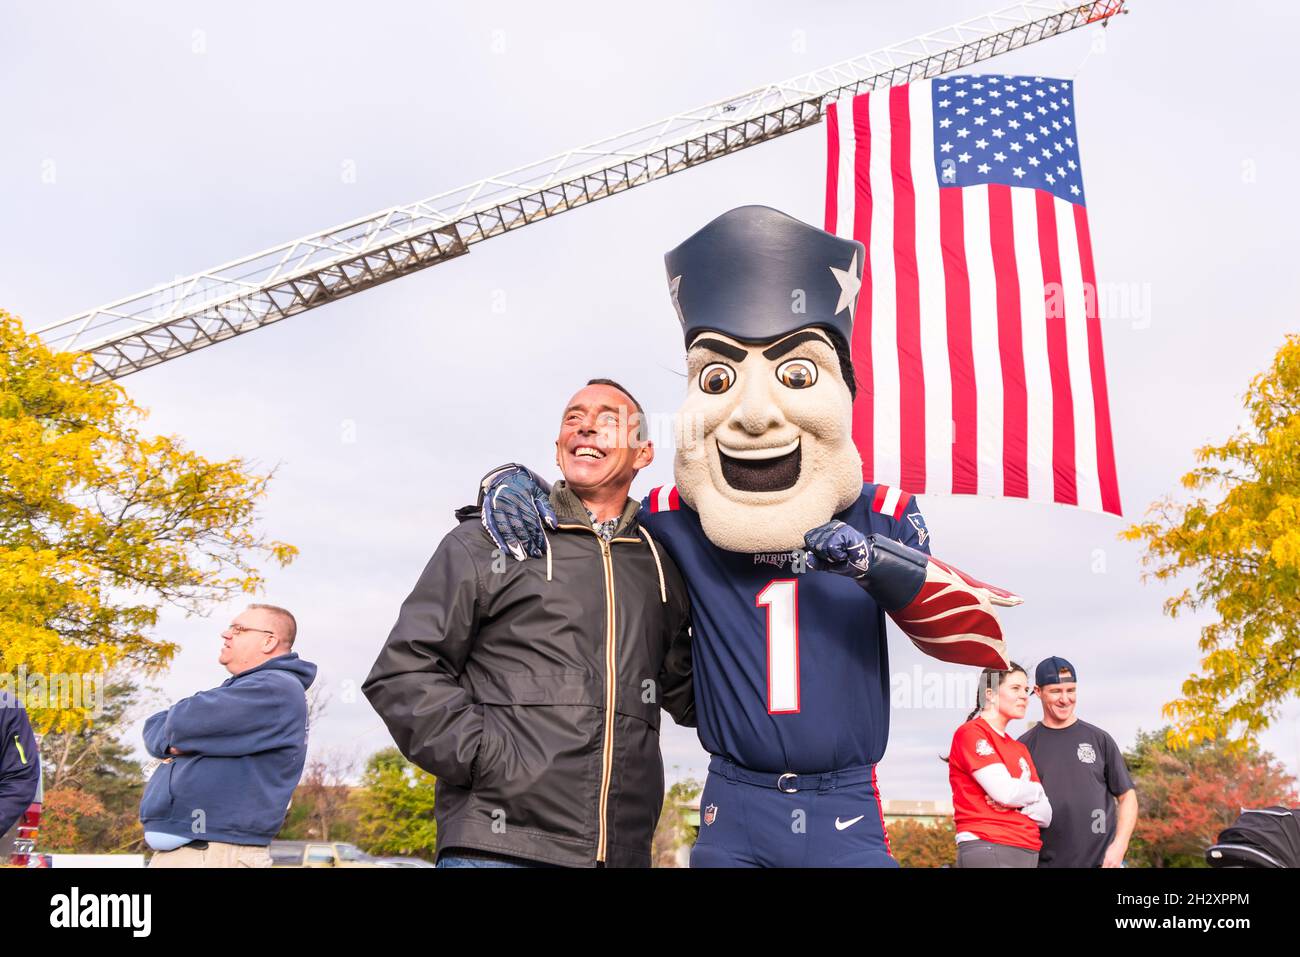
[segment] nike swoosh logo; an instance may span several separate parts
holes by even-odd
[[[850,827],[862,820],[866,815],[860,815],[847,821],[841,821],[837,816],[835,823],[836,829],[841,831]]]

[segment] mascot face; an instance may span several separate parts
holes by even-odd
[[[785,551],[802,546],[805,532],[823,523],[857,499],[862,489],[861,462],[851,436],[852,398],[842,375],[838,356],[825,331],[809,326],[763,343],[747,343],[707,330],[695,336],[688,351],[688,394],[678,416],[675,479],[681,498],[698,512],[705,535],[718,547],[737,552]]]

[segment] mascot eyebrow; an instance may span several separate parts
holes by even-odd
[[[762,352],[765,359],[774,360],[806,342],[817,342],[829,348],[834,348],[826,337],[816,332],[805,330],[780,341]],[[691,344],[690,349],[706,348],[738,363],[744,361],[748,354],[742,349],[720,340],[709,338],[700,338]]]

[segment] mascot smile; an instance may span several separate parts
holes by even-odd
[[[1005,669],[1008,660],[994,606],[1019,604],[1019,597],[972,578],[930,555],[930,535],[914,497],[902,490],[865,482],[850,430],[856,385],[849,351],[865,248],[764,206],[745,206],[720,215],[666,255],[668,285],[687,349],[687,391],[676,429],[675,485],[653,489],[642,503],[640,523],[679,568],[690,592],[695,697],[700,741],[711,757],[691,866],[895,866],[884,831],[874,770],[886,747],[889,723],[886,615],[925,653],[942,661]],[[508,465],[488,474],[480,498],[484,526],[500,548],[520,559],[545,555],[544,485],[528,469]],[[804,814],[802,829],[791,828],[792,814]]]

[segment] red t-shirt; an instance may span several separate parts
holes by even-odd
[[[966,831],[990,842],[1039,851],[1042,845],[1038,825],[1018,810],[995,810],[986,803],[986,793],[973,776],[975,770],[1000,762],[1013,778],[1021,778],[1027,769],[1030,780],[1038,782],[1039,778],[1028,749],[1009,735],[1001,735],[979,716],[959,727],[953,737],[949,762],[949,774],[953,798],[955,826],[958,833]]]

